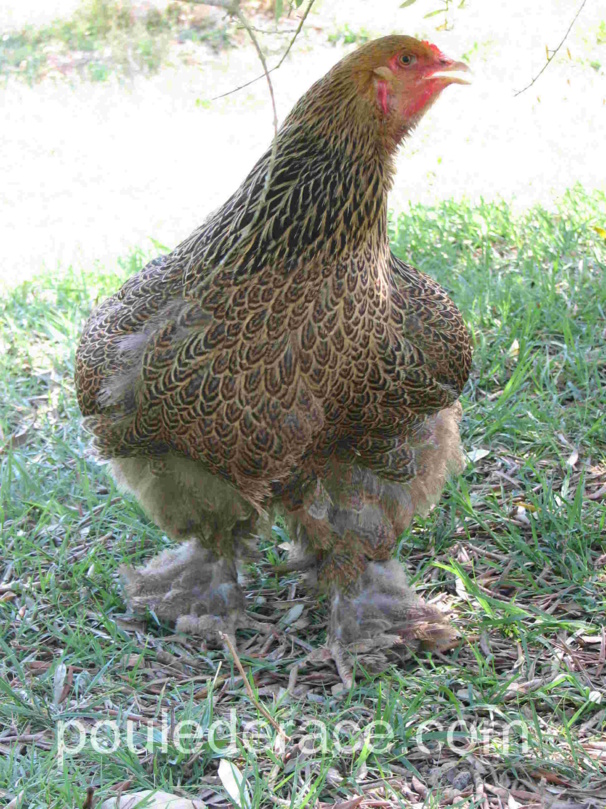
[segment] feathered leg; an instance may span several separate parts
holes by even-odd
[[[463,468],[458,428],[461,407],[456,406],[429,418],[411,441],[410,450],[414,457],[415,475],[405,483],[388,480],[361,466],[338,467],[332,475],[321,481],[301,509],[290,515],[290,527],[300,559],[303,554],[313,558],[319,586],[329,593],[331,601],[328,635],[328,645],[344,683],[350,686],[352,679],[352,656],[357,654],[374,665],[386,661],[382,651],[399,647],[445,649],[453,646],[458,634],[438,609],[424,603],[409,586],[402,565],[391,558],[397,539],[416,513],[425,513],[438,500],[448,475]]]
[[[358,656],[371,667],[383,666],[388,660],[383,652],[390,649],[429,650],[445,650],[452,647],[459,637],[457,632],[438,609],[425,603],[410,587],[401,564],[396,559],[385,562],[369,562],[361,576],[349,587],[333,586],[328,636],[328,645],[344,683],[349,687],[352,681],[352,655]]]
[[[227,634],[235,645],[235,633],[237,629],[252,629],[268,632],[272,626],[255,620],[246,614],[244,595],[237,581],[236,563],[233,559],[218,558],[194,539],[173,549],[167,550],[152,559],[147,565],[137,568],[122,566],[120,572],[124,582],[124,590],[130,608],[135,612],[153,611],[158,618],[167,623],[174,624],[177,630],[202,637],[212,647],[223,646],[221,634]]]
[[[236,630],[248,628],[268,632],[272,626],[250,618],[246,613],[244,596],[237,580],[236,560],[246,548],[246,542],[254,531],[256,516],[251,507],[231,487],[211,476],[193,461],[172,458],[161,462],[135,458],[112,461],[112,469],[119,485],[132,492],[149,515],[173,540],[188,540],[158,555],[144,566],[137,568],[123,566],[121,570],[126,598],[131,609],[136,612],[151,610],[161,620],[175,625],[177,630],[201,636],[212,646],[222,646],[222,633],[228,635],[234,644]]]

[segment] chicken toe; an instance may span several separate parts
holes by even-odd
[[[192,614],[180,616],[176,623],[177,631],[203,638],[209,647],[216,648],[222,647],[229,650],[224,640],[224,636],[228,637],[233,647],[237,649],[236,630],[241,629],[248,629],[267,634],[275,631],[274,626],[268,622],[259,621],[248,616],[243,609],[235,608],[223,615],[211,614],[198,615]]]
[[[254,619],[245,614],[243,593],[237,582],[236,564],[232,559],[218,558],[194,539],[175,548],[164,551],[143,567],[135,568],[123,566],[120,571],[123,579],[126,598],[131,609],[135,612],[150,610],[161,620],[174,625],[178,631],[203,637],[210,646],[222,647],[222,634],[227,634],[234,643],[236,629],[252,629],[264,632],[271,631],[273,626]]]
[[[402,653],[423,649],[442,651],[452,648],[458,641],[459,633],[436,607],[424,603],[408,585],[403,568],[396,559],[383,563],[371,562],[357,581],[345,590],[336,590],[333,594],[328,637],[328,648],[345,686],[350,687],[353,681],[353,660],[358,656],[363,666],[371,671],[382,670],[393,658],[402,659]]]

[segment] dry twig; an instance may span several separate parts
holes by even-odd
[[[269,190],[272,175],[277,155],[278,139],[278,123],[277,110],[273,86],[264,53],[256,36],[253,28],[242,13],[240,7],[240,0],[186,0],[190,3],[215,6],[224,9],[237,20],[247,31],[263,66],[264,75],[267,81],[272,105],[274,136],[271,148],[271,152],[264,183],[263,191],[256,207],[256,213],[245,229],[244,234],[250,234],[257,223],[263,209],[265,199]],[[298,27],[281,60],[274,70],[281,65],[293,46],[295,40],[298,35],[313,4],[314,0],[310,0],[309,6],[303,16]],[[223,265],[230,259],[238,244],[237,242],[222,260]]]
[[[228,634],[221,632],[220,637],[227,647],[241,676],[242,676],[247,693],[253,703],[259,711],[270,723],[279,734],[285,741],[290,741],[290,737],[285,732],[276,720],[271,715],[263,705],[257,699],[248,680],[247,676],[234,645]]]
[[[250,37],[263,67],[264,75],[267,81],[272,105],[273,117],[274,134],[277,135],[277,111],[273,87],[267,66],[266,60],[255,33],[254,29],[242,13],[240,7],[240,0],[185,0],[195,5],[208,5],[224,9],[227,13],[236,18],[241,25],[245,28]]]
[[[86,798],[82,809],[93,809],[93,804],[94,788],[88,786]]]
[[[543,67],[536,76],[532,79],[530,83],[521,90],[515,93],[514,97],[518,96],[533,86],[547,68],[559,51],[568,37],[572,28],[583,9],[587,0],[583,0],[568,28],[564,36],[556,48],[551,53]]]
[[[301,18],[298,26],[286,49],[277,64],[273,67],[269,69],[268,73],[271,73],[279,69],[288,56],[305,23],[308,16],[316,0],[309,0],[308,5]],[[265,77],[265,73],[260,75],[231,90],[210,99],[212,101],[219,100],[251,85]]]
[[[254,31],[242,13],[237,3],[235,7],[234,15],[247,31],[256,50],[263,67],[264,72],[268,85],[271,101],[273,114],[274,140],[274,148],[275,150],[276,140],[278,132],[278,123],[277,110],[272,82],[269,73],[265,57]],[[272,163],[273,161],[273,152],[272,154]]]

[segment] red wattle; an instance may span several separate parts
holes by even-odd
[[[388,94],[388,87],[386,81],[379,81],[377,84],[377,95],[379,103],[384,114],[388,115],[389,111]]]
[[[419,113],[431,102],[432,98],[440,88],[436,86],[436,82],[427,81],[418,94],[412,98],[410,102],[403,111],[404,115],[408,118],[413,118]]]

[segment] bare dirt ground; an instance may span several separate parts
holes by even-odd
[[[1,282],[12,284],[45,269],[113,263],[133,247],[152,248],[151,238],[172,248],[233,191],[272,138],[272,115],[264,81],[216,102],[199,104],[259,74],[259,63],[243,32],[235,34],[239,45],[216,53],[202,45],[184,59],[185,46],[174,46],[169,63],[153,76],[93,83],[74,79],[46,79],[31,87],[12,78],[0,88],[0,228],[2,232]],[[450,30],[435,30],[444,18],[423,16],[439,7],[439,0],[420,0],[410,8],[400,9],[398,0],[319,0],[288,60],[273,77],[281,119],[297,98],[353,45],[331,44],[327,36],[345,28],[378,36],[396,31],[430,38],[452,57],[467,54],[476,77],[471,88],[451,87],[402,150],[399,174],[390,204],[397,211],[410,201],[428,203],[445,198],[505,198],[522,207],[539,201],[547,205],[578,181],[588,188],[606,188],[606,160],[602,159],[606,124],[606,48],[600,34],[606,10],[593,0],[588,1],[563,49],[536,84],[517,98],[513,96],[545,65],[546,47],[557,47],[579,5],[557,0],[472,1],[449,17]],[[72,12],[77,0],[4,0],[0,9],[0,33],[27,24],[39,25]],[[287,36],[264,37],[273,64],[286,44]],[[293,31],[297,17],[278,26]],[[269,18],[258,25],[271,30]]]

